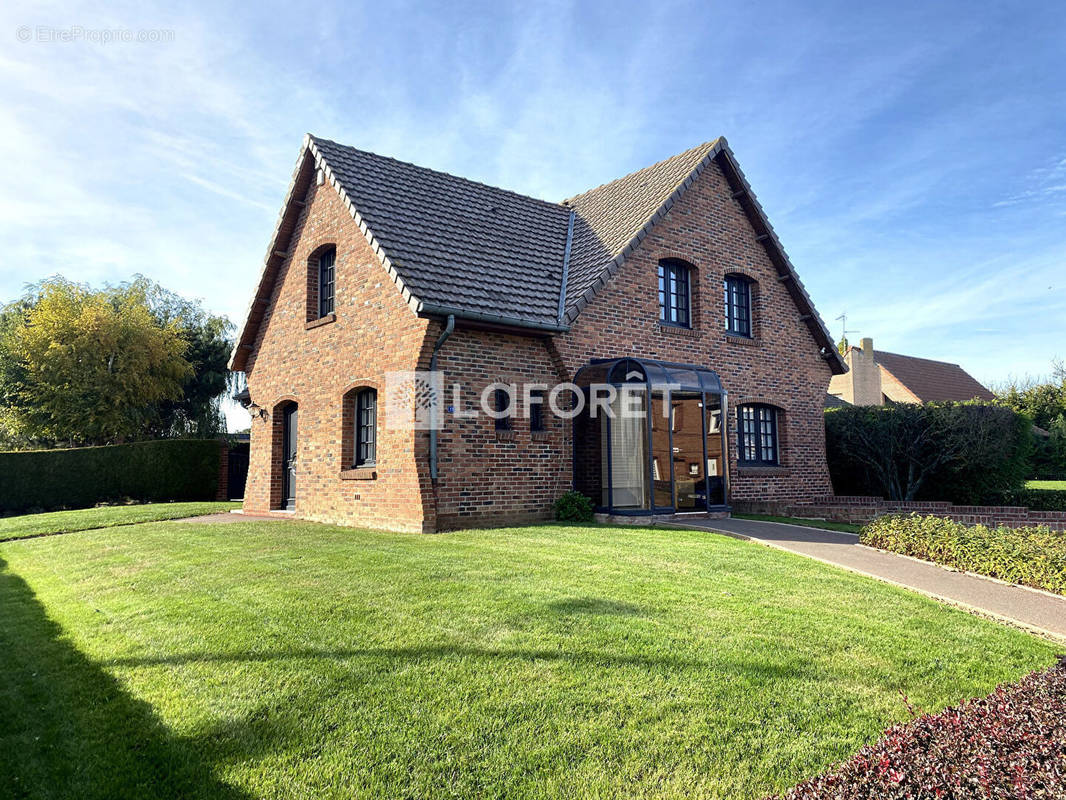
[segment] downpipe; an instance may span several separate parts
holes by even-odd
[[[433,407],[434,418],[431,424],[429,445],[430,467],[430,479],[435,482],[438,477],[438,429],[440,421],[440,402],[444,398],[438,398],[438,402]],[[436,372],[437,366],[438,352],[454,331],[455,321],[455,314],[448,314],[445,327],[435,343],[433,349],[430,362],[430,372]]]

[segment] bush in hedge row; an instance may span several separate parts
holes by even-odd
[[[132,500],[145,502],[175,500],[214,500],[218,484],[221,443],[217,440],[194,440],[176,439],[140,442],[121,445],[54,450],[0,453],[0,512],[9,514],[35,510],[90,507],[99,503]]]
[[[940,517],[912,514],[884,516],[865,526],[860,533],[860,540],[863,544],[935,562],[940,564],[1066,595],[1066,535],[1041,527],[1018,528],[970,526]]]
[[[1033,444],[1032,425],[1028,418],[1005,407],[973,401],[964,403],[905,404],[878,406],[848,406],[826,410],[825,417],[827,458],[835,493],[845,495],[873,495],[895,500],[938,500],[964,504],[992,503],[1002,493],[1021,490],[1028,475]]]
[[[1039,489],[1027,488],[1022,490],[1005,494],[1003,498],[1003,505],[1025,506],[1033,510],[1052,511],[1066,511],[1066,490],[1056,489]]]
[[[907,798],[1013,798],[1066,798],[1066,659],[1057,666],[1030,674],[1017,683],[1001,685],[990,696],[965,702],[937,714],[922,715],[908,723],[889,728],[878,742],[865,748],[839,767],[796,786],[784,795],[785,800],[893,800]]]

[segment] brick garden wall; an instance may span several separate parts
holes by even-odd
[[[943,517],[969,525],[1003,526],[1012,528],[1042,526],[1066,532],[1066,511],[1036,511],[1023,507],[993,506],[956,506],[946,502],[922,501],[887,501],[881,498],[864,496],[827,496],[813,499],[805,503],[782,501],[747,501],[736,504],[734,510],[739,512],[808,518],[862,524],[888,514],[913,513]]]

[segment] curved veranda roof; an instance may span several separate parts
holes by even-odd
[[[595,383],[616,385],[645,383],[652,387],[669,385],[676,391],[688,391],[722,394],[722,386],[718,374],[713,370],[695,365],[675,363],[643,358],[624,357],[612,359],[593,359],[575,375],[574,383],[582,387]]]

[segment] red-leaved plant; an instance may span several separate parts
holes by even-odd
[[[1029,674],[1017,683],[1001,685],[987,697],[971,700],[936,714],[927,714],[888,729],[878,743],[862,748],[854,757],[828,772],[800,784],[783,795],[784,800],[898,800],[1008,798],[1015,800],[1044,800],[1066,798],[1066,655],[1053,668]]]

